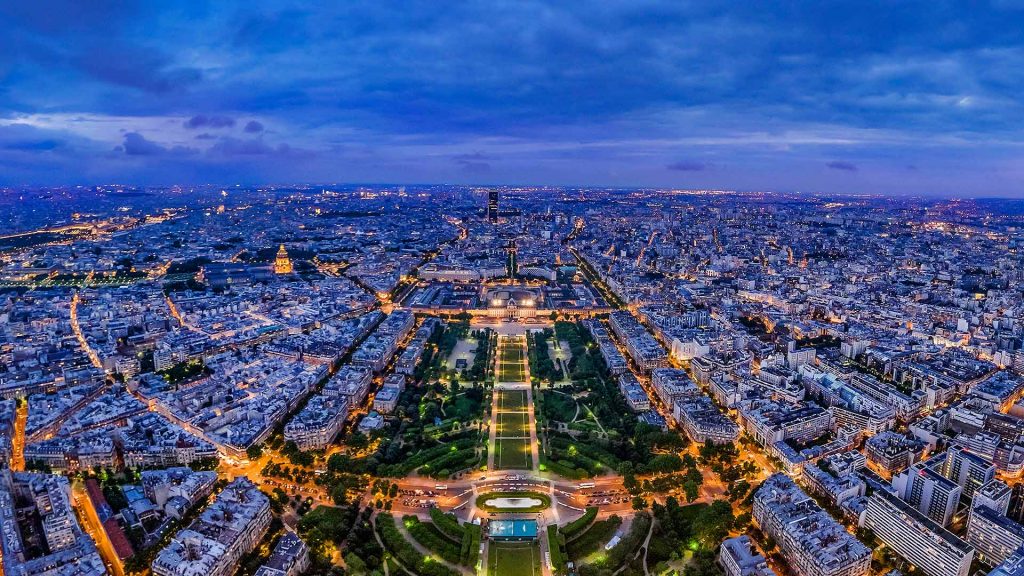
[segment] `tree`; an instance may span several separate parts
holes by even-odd
[[[368,573],[366,563],[358,556],[351,552],[344,555],[344,559],[347,570],[347,573],[353,576],[364,576]]]
[[[263,454],[263,449],[261,445],[257,444],[253,444],[246,449],[247,457],[251,460],[255,460],[260,458]]]
[[[730,487],[728,491],[730,501],[736,501],[742,499],[750,489],[750,484],[745,480],[739,480]]]
[[[331,491],[331,496],[332,500],[336,506],[343,506],[347,504],[347,491],[344,483],[337,483]]]
[[[366,448],[368,445],[368,440],[365,434],[361,432],[357,431],[349,435],[348,440],[348,445],[358,450]]]
[[[722,572],[716,562],[715,554],[709,551],[701,550],[696,553],[691,562],[687,564],[683,571],[683,576],[720,576]]]
[[[744,530],[750,525],[752,518],[750,512],[745,512],[737,516],[735,520],[734,525],[736,528]]]
[[[683,483],[683,487],[685,494],[687,502],[692,502],[696,500],[699,494],[699,485],[691,480],[687,480]]]
[[[632,508],[637,511],[645,510],[648,506],[648,502],[641,496],[635,496],[632,500]]]
[[[639,492],[640,486],[634,474],[631,472],[623,476],[623,485],[626,490],[631,494],[635,495]]]

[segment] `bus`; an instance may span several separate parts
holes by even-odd
[[[448,488],[446,484],[436,484],[435,486],[435,490],[442,491],[447,490],[447,488]]]
[[[588,489],[595,488],[596,486],[597,485],[593,482],[583,482],[578,485],[578,489]]]

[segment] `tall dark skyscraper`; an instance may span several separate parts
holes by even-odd
[[[495,190],[491,190],[488,194],[488,202],[487,213],[489,221],[493,224],[497,223],[498,219],[499,191]]]

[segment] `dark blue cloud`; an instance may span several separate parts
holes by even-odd
[[[490,172],[492,167],[491,162],[493,158],[478,151],[475,152],[455,155],[453,159],[458,166],[465,172],[473,174],[480,174]]]
[[[65,144],[62,140],[49,139],[29,140],[7,142],[0,145],[5,149],[9,150],[30,151],[50,151],[59,148]]]
[[[197,149],[180,146],[167,147],[153,141],[149,140],[141,134],[136,132],[129,132],[124,135],[122,144],[120,146],[120,151],[129,156],[160,156],[168,154],[181,155],[188,155],[197,153]]]
[[[574,3],[468,1],[439,8],[428,1],[312,4],[273,0],[254,6],[239,1],[162,3],[42,1],[0,4],[5,33],[0,36],[0,60],[0,125],[28,118],[53,132],[1,143],[0,162],[18,162],[18,171],[0,171],[0,181],[46,181],[56,174],[116,178],[126,170],[140,182],[170,183],[183,176],[200,180],[247,174],[277,180],[296,178],[472,182],[485,172],[488,182],[641,185],[675,185],[684,171],[689,185],[764,189],[899,193],[1019,194],[1024,138],[1024,28],[1019,3],[1003,0],[990,5],[946,0],[867,5],[849,0],[816,4],[599,0]],[[56,173],[50,163],[58,156],[66,165]]]
[[[825,164],[830,169],[842,171],[853,172],[858,171],[858,166],[850,162],[846,161],[832,161]]]
[[[225,116],[199,114],[190,118],[183,123],[184,127],[189,129],[204,128],[213,128],[213,129],[230,127],[235,125],[235,119]]]
[[[132,132],[125,134],[122,149],[128,156],[151,156],[166,153],[167,149],[154,142],[148,140],[139,133]]]

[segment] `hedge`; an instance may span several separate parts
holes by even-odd
[[[477,447],[478,438],[474,437],[462,438],[446,444],[442,444],[423,450],[399,463],[381,466],[378,471],[378,476],[404,477],[414,470],[423,466],[433,464],[435,460],[445,457],[452,453],[453,446],[459,451]],[[433,468],[441,469],[438,466],[433,466]]]
[[[452,470],[457,471],[469,467],[477,461],[475,446],[451,452],[449,448],[449,453],[433,460],[418,469],[418,473],[422,475],[430,475],[431,477],[438,478],[450,476]]]
[[[462,564],[472,567],[475,567],[479,560],[480,546],[482,539],[482,527],[479,525],[468,523],[464,525],[464,534],[462,542]]]
[[[588,507],[583,516],[561,527],[561,532],[567,540],[573,538],[583,532],[596,518],[598,511],[598,507]]]
[[[550,557],[551,563],[555,574],[564,574],[567,566],[567,556],[564,549],[565,545],[565,538],[563,534],[560,534],[556,525],[552,524],[547,526]]]
[[[549,471],[560,476],[571,479],[579,480],[591,477],[591,475],[588,471],[581,469],[575,469],[572,465],[572,463],[552,460],[542,453],[539,462]]]
[[[421,576],[461,576],[459,573],[436,561],[426,561],[426,557],[419,553],[411,543],[406,540],[396,526],[394,517],[388,513],[381,513],[377,516],[375,524],[378,532],[385,546],[408,570]]]
[[[459,522],[455,515],[449,513],[445,513],[436,507],[432,507],[429,511],[430,518],[440,532],[449,538],[456,541],[462,541],[465,529]]]
[[[403,521],[408,527],[408,531],[415,540],[428,549],[437,554],[446,561],[456,564],[461,561],[461,548],[439,531],[435,525],[429,522],[422,522],[414,515],[404,516]]]

